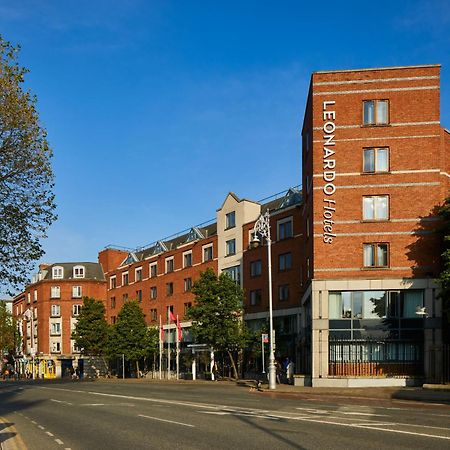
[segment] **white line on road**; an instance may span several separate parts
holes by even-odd
[[[70,402],[54,399],[50,399],[50,401],[54,402],[68,405],[72,405],[72,403]]]
[[[194,425],[190,424],[183,423],[170,420],[153,417],[152,416],[142,415],[139,414],[138,417],[141,417],[150,419],[158,421],[166,422],[170,423],[184,426],[189,427],[195,427]]]
[[[59,439],[55,439],[55,443],[56,442],[60,445],[64,445],[64,442],[63,441]]]
[[[80,406],[107,406],[106,404],[100,403],[89,403],[85,404],[81,404]]]
[[[52,437],[54,436],[54,434],[48,431],[47,430],[46,434]]]
[[[38,429],[39,428],[43,430],[45,430],[45,427],[44,427],[40,425],[38,425]]]

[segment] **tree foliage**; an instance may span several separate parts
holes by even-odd
[[[195,296],[195,304],[188,312],[188,316],[192,321],[192,331],[199,343],[207,344],[215,350],[224,351],[229,355],[236,379],[237,371],[233,353],[244,348],[247,342],[248,336],[242,316],[242,308],[244,297],[243,290],[224,272],[218,277],[212,269],[208,269],[201,273],[199,280],[195,282],[192,291]]]
[[[125,355],[125,360],[136,362],[137,374],[139,374],[139,360],[155,352],[158,344],[158,331],[155,329],[148,329],[142,309],[137,301],[133,300],[125,303],[122,307],[118,315],[116,324],[112,327],[109,344],[109,352],[110,356],[116,356]]]
[[[6,309],[6,302],[0,301],[0,358],[4,354],[6,354],[15,350],[17,334],[15,322],[11,313]]]
[[[53,189],[53,175],[50,161],[52,154],[47,139],[46,131],[40,124],[36,106],[36,97],[32,96],[29,91],[23,89],[24,77],[28,71],[17,63],[18,50],[0,36],[0,265],[2,269],[0,273],[0,289],[9,293],[27,281],[27,277],[33,266],[34,261],[38,260],[44,253],[40,243],[51,223],[56,219]]]
[[[448,321],[450,325],[450,197],[448,197],[439,211],[439,215],[441,219],[441,223],[438,232],[441,234],[442,250],[441,256],[442,260],[442,270],[437,280],[440,285],[441,290],[440,292],[440,296],[443,302],[443,310],[447,317]]]
[[[109,326],[106,321],[105,316],[105,306],[103,302],[94,298],[84,297],[83,304],[74,332],[72,334],[72,339],[74,339],[78,347],[82,349],[83,354],[90,355],[102,355],[106,349],[108,338],[108,332]]]

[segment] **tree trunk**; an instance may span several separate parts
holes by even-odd
[[[230,359],[230,361],[232,365],[234,375],[234,379],[237,380],[239,379],[238,374],[236,366],[233,355],[232,354],[228,349],[227,351],[228,355]]]
[[[139,360],[136,360],[136,368],[137,372],[136,374],[136,378],[140,378],[139,362]]]

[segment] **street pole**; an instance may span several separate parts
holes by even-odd
[[[125,356],[126,355],[122,354],[122,378],[125,379]]]
[[[171,342],[171,338],[170,319],[170,307],[169,305],[167,309],[168,323],[168,338],[167,343],[168,341],[167,360],[167,379],[170,380],[170,362]]]
[[[265,374],[265,363],[264,346],[264,334],[261,335],[261,339],[262,357],[262,373]]]
[[[253,241],[256,245],[259,241],[257,234],[259,234],[266,239],[267,243],[268,265],[268,278],[269,300],[269,326],[270,330],[269,343],[269,390],[276,390],[276,371],[275,367],[274,344],[273,315],[272,288],[272,275],[271,252],[271,244],[272,244],[270,232],[270,215],[268,209],[265,214],[261,214],[254,226],[253,231]]]

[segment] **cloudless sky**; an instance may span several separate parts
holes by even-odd
[[[20,63],[30,69],[25,83],[38,98],[38,110],[54,153],[53,164],[56,180],[57,222],[50,228],[44,244],[46,262],[95,261],[99,250],[109,244],[133,247],[144,245],[213,218],[228,192],[232,191],[241,197],[258,200],[301,183],[301,126],[310,76],[312,71],[441,63],[441,120],[443,126],[450,127],[450,4],[449,0],[331,1],[279,1],[103,0],[0,0],[0,32],[5,39],[22,46]]]

